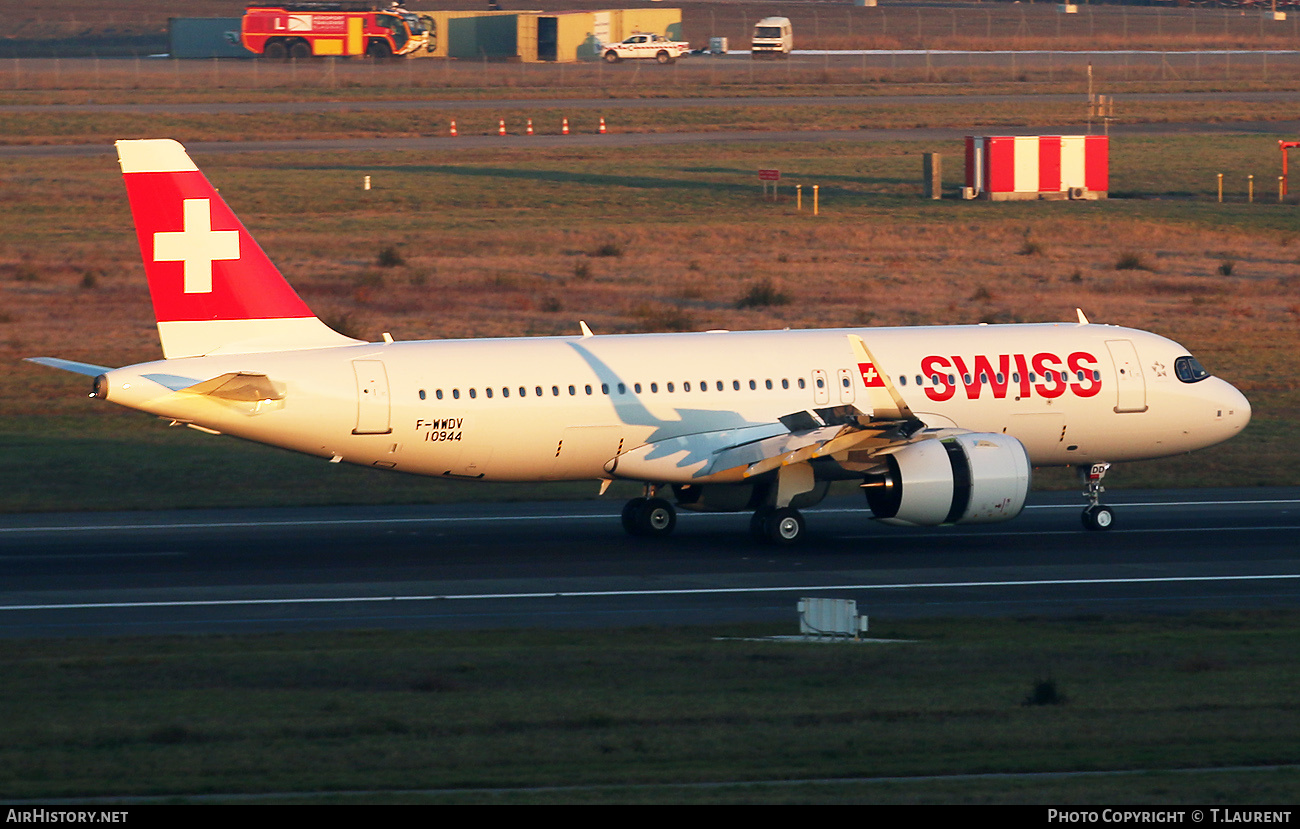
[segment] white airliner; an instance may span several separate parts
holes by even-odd
[[[623,507],[623,525],[633,535],[662,536],[674,530],[676,508],[752,512],[751,530],[758,540],[791,544],[805,532],[800,509],[818,503],[833,480],[859,481],[875,519],[898,525],[932,525],[1009,520],[1022,511],[1034,466],[1073,465],[1086,483],[1084,526],[1106,530],[1114,516],[1099,500],[1108,463],[1170,456],[1217,444],[1240,432],[1250,419],[1250,404],[1234,386],[1210,375],[1181,345],[1153,333],[1078,320],[1070,323],[594,336],[584,323],[573,337],[363,343],[330,330],[300,299],[177,141],[133,140],[116,143],[155,310],[164,359],[117,369],[42,357],[34,362],[95,377],[92,395],[193,427],[351,463],[450,479],[511,481],[600,480],[642,481],[645,493]]]

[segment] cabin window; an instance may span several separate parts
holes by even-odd
[[[798,378],[797,383],[799,389],[806,389],[806,381],[802,378]]]
[[[733,380],[733,390],[740,390],[740,382],[737,380]]]
[[[642,391],[642,385],[639,383],[634,383],[634,392],[639,395]]]
[[[574,385],[570,384],[568,387],[568,393],[572,396],[576,396],[576,389]]]
[[[783,378],[781,382],[782,388],[788,390],[789,388],[789,382],[787,378]]]
[[[750,390],[756,390],[757,386],[756,381],[750,378],[749,383],[748,382]]]
[[[510,391],[508,387],[503,387],[502,392],[502,396],[508,398],[510,394]]]
[[[650,385],[650,389],[651,393],[658,393],[658,387],[657,382],[652,382]]]
[[[619,383],[617,386],[618,394],[622,395],[626,393],[626,387],[624,383]]]
[[[493,396],[493,388],[489,387],[485,389],[486,398],[491,399]]]
[[[674,392],[674,383],[670,382],[666,384],[666,389],[668,393]]]
[[[723,381],[716,381],[716,391],[724,391],[724,385]]]
[[[688,393],[691,389],[691,385],[689,381],[683,381],[683,391]]]
[[[553,396],[558,396],[559,394],[559,387],[557,386],[552,386],[552,392]]]
[[[822,378],[818,377],[816,383],[818,389],[822,389],[825,387],[825,383]]]
[[[519,396],[522,397],[526,397],[526,387],[519,387]]]
[[[436,399],[441,400],[443,399],[443,390],[439,389],[435,391],[435,395]]]
[[[773,382],[771,379],[767,379],[765,382],[766,389],[771,390],[774,388]]]
[[[606,395],[610,395],[610,389],[609,384],[605,383],[601,385],[602,394]]]
[[[590,384],[586,384],[584,388],[586,395],[590,396],[593,392],[593,388]]]
[[[907,379],[905,375],[901,375],[899,379],[899,383],[902,387],[907,385]]]
[[[468,394],[471,399],[475,399],[477,395],[476,388],[470,388]]]
[[[426,391],[422,388],[418,393],[419,399],[424,401],[426,398]]]
[[[460,394],[459,389],[453,389],[452,393],[453,399],[458,399],[460,398]]]

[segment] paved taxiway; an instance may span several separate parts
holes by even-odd
[[[889,527],[870,521],[857,499],[832,499],[808,513],[809,543],[794,550],[757,545],[747,538],[747,515],[681,515],[676,535],[664,542],[629,538],[620,530],[617,501],[561,503],[0,516],[0,635],[13,637],[362,628],[462,629],[529,626],[611,626],[785,619],[796,630],[795,601],[805,594],[852,598],[876,620],[917,616],[1071,614],[1300,606],[1300,488],[1110,492],[1118,523],[1109,533],[1086,533],[1079,526],[1080,499],[1073,493],[1035,493],[1025,514],[1009,524],[915,529]]]

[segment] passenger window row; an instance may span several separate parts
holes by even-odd
[[[490,387],[482,388],[482,395],[489,400],[497,396],[508,398],[516,395],[520,397],[545,397],[549,393],[550,397],[571,396],[593,396],[598,392],[592,384],[577,385],[570,384],[566,386],[553,385],[549,387],[537,386],[530,388],[525,386],[496,388]],[[680,383],[668,382],[661,386],[657,381],[644,384],[638,382],[631,385],[631,392],[639,395],[647,391],[652,394],[663,392],[671,394],[680,391],[684,393],[694,392],[723,391],[728,387],[722,380],[706,381],[695,383],[684,381]],[[778,381],[769,379],[762,381],[761,388],[768,390],[797,388],[806,389],[807,381],[800,377],[794,381],[784,378]],[[603,395],[626,395],[630,388],[624,383],[610,384],[604,383],[599,386],[599,393]],[[459,388],[452,388],[449,393],[450,399],[461,400],[462,393]],[[469,388],[466,392],[468,399],[477,399],[480,393],[478,388]],[[747,383],[747,389],[757,391],[760,387],[759,381],[750,378]],[[730,386],[733,391],[739,391],[745,387],[740,380],[732,380]],[[433,393],[436,400],[442,400],[446,397],[443,389],[435,389]],[[418,394],[420,400],[427,400],[428,392],[422,388]],[[820,389],[823,382],[819,379],[817,383]]]

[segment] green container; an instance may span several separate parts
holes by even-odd
[[[241,17],[228,18],[169,18],[169,52],[171,57],[183,59],[228,58],[251,58],[255,55],[243,47],[240,41]]]

